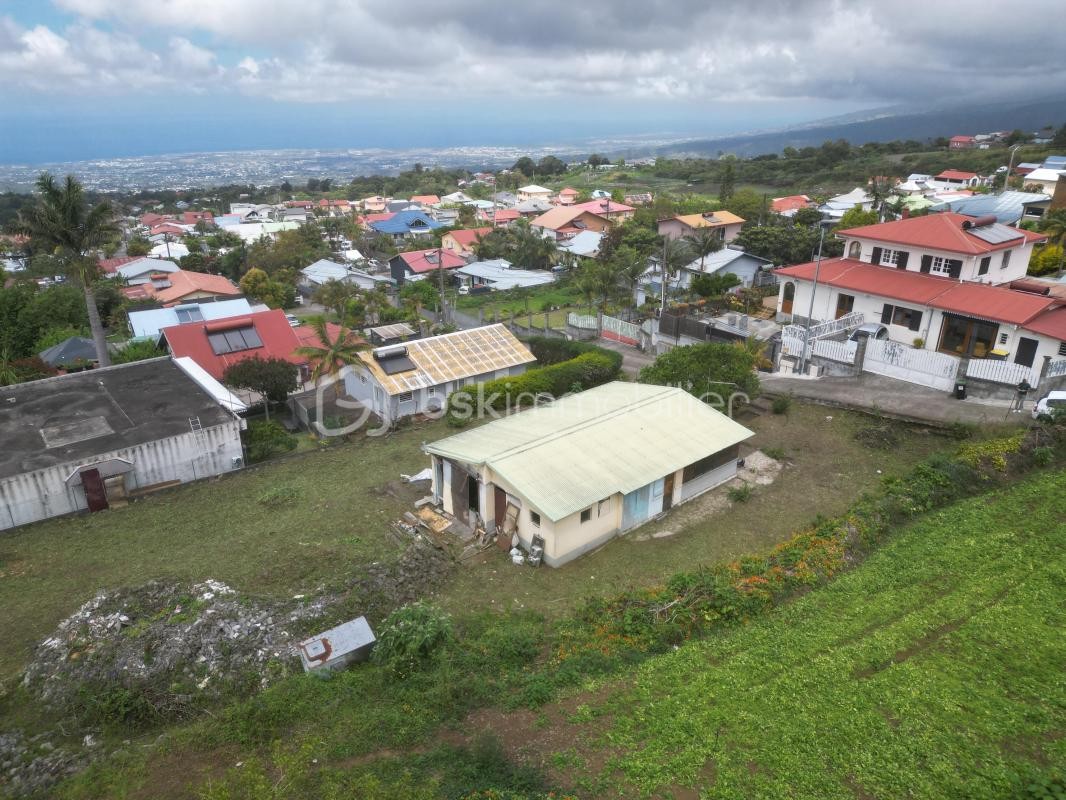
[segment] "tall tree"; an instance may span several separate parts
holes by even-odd
[[[706,257],[722,249],[724,245],[719,229],[707,227],[694,230],[692,234],[685,236],[684,240],[694,257],[700,259],[700,273],[704,271]]]
[[[312,364],[311,380],[316,384],[326,377],[336,379],[346,366],[358,366],[361,362],[358,353],[369,348],[367,344],[357,341],[352,331],[342,325],[335,336],[331,336],[325,316],[317,316],[308,320],[319,342],[317,346],[311,345],[298,348],[296,354],[309,360]],[[340,395],[340,386],[338,382],[336,392]]]
[[[723,203],[727,202],[733,195],[735,191],[735,167],[732,159],[725,161],[719,184],[719,200]]]
[[[1064,269],[1064,255],[1066,255],[1066,209],[1056,209],[1045,215],[1040,224],[1040,231],[1048,236],[1049,244],[1057,244],[1059,248],[1059,259],[1057,271],[1057,277],[1062,277]]]
[[[111,365],[104,328],[100,318],[93,289],[93,283],[99,275],[96,252],[119,232],[111,205],[106,200],[90,208],[82,186],[71,174],[67,176],[64,183],[60,185],[50,173],[42,173],[37,182],[38,199],[34,205],[19,212],[18,227],[41,246],[50,249],[61,260],[68,278],[82,289],[90,328],[96,349],[98,364],[102,367]]]

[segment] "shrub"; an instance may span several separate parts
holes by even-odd
[[[296,448],[297,444],[296,438],[287,432],[281,424],[275,421],[255,421],[250,423],[245,434],[245,443],[249,462],[254,463],[265,460],[279,453],[287,452]]]
[[[781,447],[772,446],[768,447],[762,448],[762,452],[768,457],[776,461],[783,461],[786,456],[785,450]]]
[[[386,619],[373,651],[373,660],[399,677],[405,677],[431,663],[441,649],[454,638],[451,617],[435,606],[421,601],[400,608],[390,614]]]
[[[743,483],[742,484],[729,488],[727,494],[730,501],[738,503],[745,503],[753,496],[754,490],[751,484]]]
[[[595,348],[568,360],[529,370],[522,374],[471,385],[454,391],[448,398],[448,424],[457,427],[464,425],[481,410],[510,410],[541,395],[560,397],[579,388],[591,388],[614,379],[620,371],[622,354]]]
[[[771,409],[773,413],[779,415],[785,415],[789,413],[792,402],[792,398],[791,394],[779,396],[773,399]]]

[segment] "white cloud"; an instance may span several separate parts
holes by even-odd
[[[527,3],[469,0],[407,0],[402,3],[355,0],[53,0],[79,21],[60,33],[41,26],[23,31],[9,21],[0,26],[0,64],[15,81],[41,91],[166,87],[208,91],[230,91],[280,100],[322,103],[413,95],[417,90],[447,96],[654,98],[684,102],[813,98],[877,103],[957,97],[974,91],[1023,92],[1066,83],[1066,61],[1048,56],[1060,49],[1054,25],[1004,25],[1002,10],[992,4],[971,4],[963,14],[953,5],[901,0],[875,5],[836,0],[757,0],[728,4],[691,0],[590,0],[582,4],[552,0]],[[1061,12],[1061,0],[1030,0],[1027,17],[1052,20]]]

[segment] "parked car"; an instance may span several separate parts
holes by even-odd
[[[303,321],[299,318],[292,314],[287,313],[285,316],[287,320],[291,327],[297,327],[302,325]]]
[[[1052,391],[1046,396],[1038,401],[1034,406],[1031,413],[1033,418],[1035,419],[1045,415],[1049,416],[1055,412],[1066,413],[1066,391]]]
[[[888,338],[888,329],[884,324],[878,323],[868,323],[860,326],[853,331],[849,337],[850,341],[858,342],[863,339],[871,339],[884,340]]]
[[[463,285],[459,287],[458,293],[461,295],[478,295],[487,294],[493,291],[491,287],[482,285],[475,285],[473,286]]]

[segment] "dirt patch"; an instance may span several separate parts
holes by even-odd
[[[876,800],[876,797],[865,788],[854,776],[850,774],[844,778],[844,783],[852,793],[857,800]]]
[[[886,423],[861,429],[855,433],[854,439],[869,448],[877,450],[892,450],[900,444],[900,434],[896,427]]]

